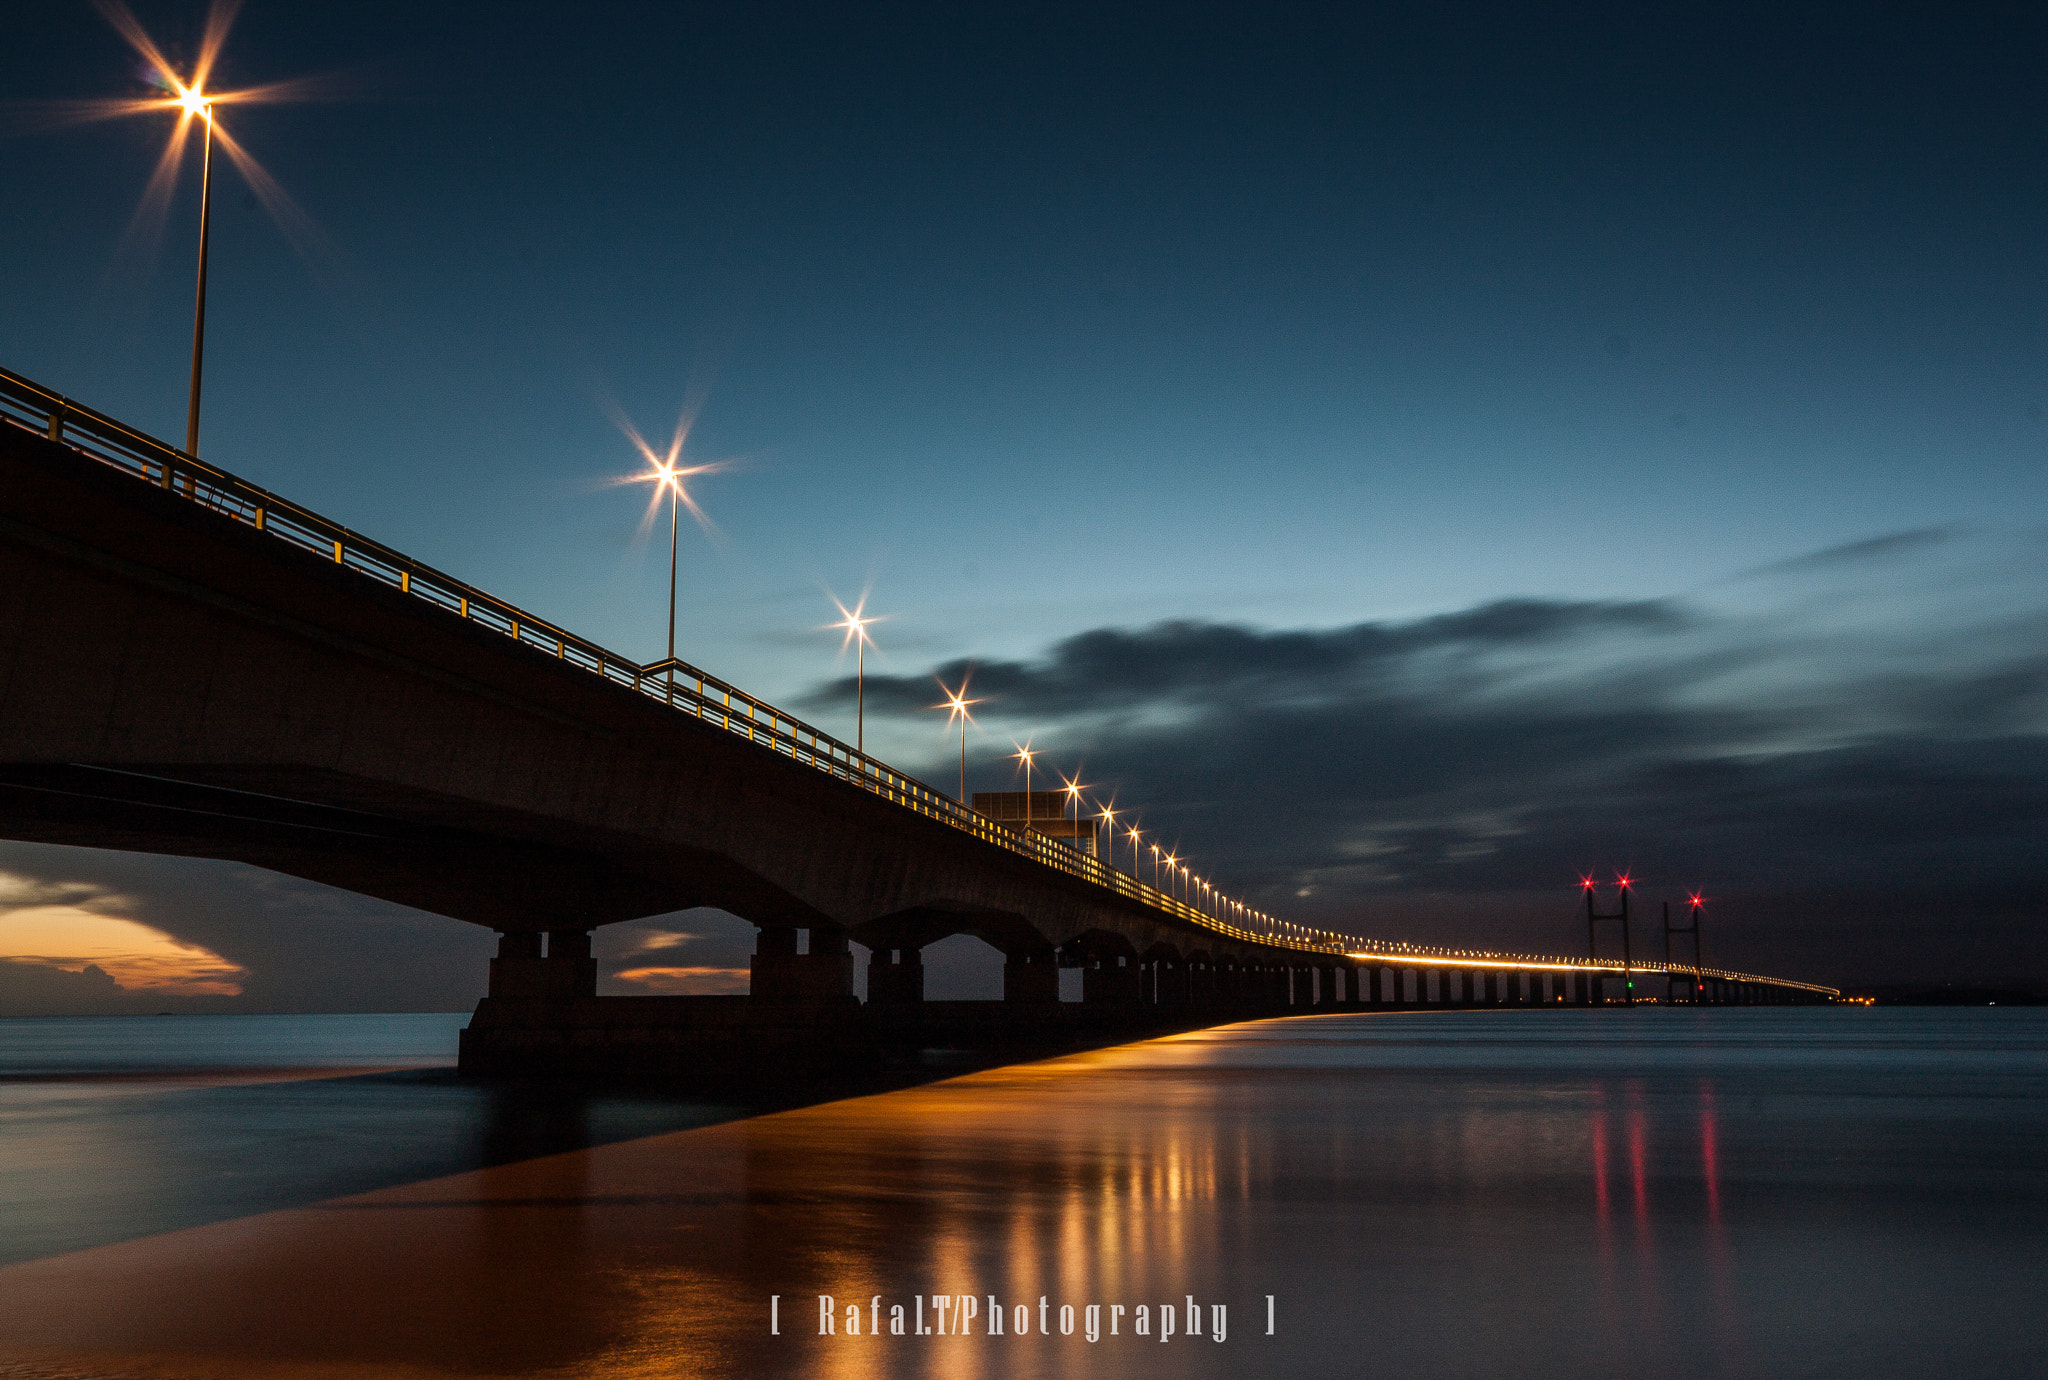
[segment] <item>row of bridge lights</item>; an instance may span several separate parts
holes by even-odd
[[[1242,929],[1307,942],[1355,943],[1350,936],[1284,921],[1220,891],[1211,881],[1196,874],[1177,853],[1147,839],[1133,812],[1117,810],[1115,801],[1083,796],[1091,788],[1079,780],[1078,770],[1073,777],[1058,773],[1076,825],[1088,814],[1100,820],[1109,844],[1105,861],[1114,868],[1121,813],[1127,820],[1120,833],[1131,849],[1133,879],[1138,877],[1145,849],[1150,850],[1154,871],[1154,888],[1220,921]],[[930,708],[947,710],[949,727],[957,721],[960,734],[959,801],[968,805],[966,786],[966,729],[973,720],[970,707],[985,701],[967,698],[968,681],[965,677],[957,689],[938,681],[944,700]],[[1026,827],[1029,831],[1032,776],[1039,753],[1027,743],[1014,742],[1012,756],[1025,776]]]

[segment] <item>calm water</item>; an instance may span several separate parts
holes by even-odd
[[[0,1020],[0,1265],[135,1237],[722,1119],[735,1109],[649,1099],[587,1097],[476,1084],[453,1076],[457,1033],[470,1017],[462,1014],[37,1018]]]
[[[1023,1376],[1991,1376],[2048,1372],[2048,1010],[1754,1010],[1382,1014],[1254,1023],[767,1116],[659,1101],[551,1104],[464,1086],[435,1071],[172,1089],[115,1075],[141,1022],[1,1022],[0,1240],[17,1266],[0,1271],[0,1356],[20,1374],[198,1376],[313,1374]],[[145,1069],[407,1063],[449,1058],[457,1018],[362,1017],[160,1023]],[[935,1324],[939,1295],[977,1300],[967,1335],[889,1335],[890,1307]],[[834,1334],[818,1335],[820,1293],[834,1298]],[[1206,1336],[1187,1336],[1190,1294]]]

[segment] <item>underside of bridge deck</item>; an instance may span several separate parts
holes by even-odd
[[[412,578],[349,559],[343,536],[314,550],[273,536],[260,509],[217,511],[174,482],[152,483],[11,424],[0,424],[0,837],[238,861],[374,896],[501,932],[489,991],[463,1041],[464,1066],[481,1071],[634,1071],[752,1077],[900,1062],[935,1048],[1027,1052],[1268,1014],[1451,1001],[1452,985],[1355,983],[1347,957],[1262,941],[1039,859],[942,810],[914,808],[813,731],[808,758],[727,713],[681,712],[637,666],[598,652],[596,670],[567,660],[565,646],[478,622],[466,594],[451,607],[418,597]],[[589,942],[595,926],[701,906],[717,907],[760,927],[750,998],[598,998]],[[1004,954],[1004,1002],[924,1002],[922,949],[965,933]],[[871,951],[866,1005],[853,999],[853,943]],[[1060,969],[1080,970],[1082,1001],[1060,1002]]]

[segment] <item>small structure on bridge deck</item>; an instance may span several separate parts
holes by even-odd
[[[1099,820],[1085,813],[1077,820],[1069,817],[1070,806],[1067,794],[1062,791],[975,792],[972,797],[972,809],[988,818],[1020,830],[1027,828],[1031,831],[1062,842],[1089,856],[1099,856]]]

